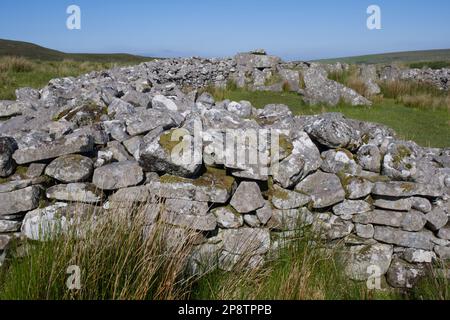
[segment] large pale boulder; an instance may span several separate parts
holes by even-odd
[[[98,168],[94,171],[93,180],[93,184],[100,189],[105,190],[115,190],[132,186],[135,186],[142,182],[144,178],[143,170],[136,161],[125,161],[123,162],[118,162],[114,163]]]

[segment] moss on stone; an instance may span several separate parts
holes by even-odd
[[[415,186],[413,183],[403,183],[402,182],[401,187],[405,192],[410,192],[414,190]]]
[[[284,150],[287,154],[289,156],[291,155],[294,149],[293,143],[292,143],[291,139],[287,136],[282,134],[282,135],[279,136],[279,144],[280,148]]]
[[[178,140],[173,141],[173,139],[175,131],[180,130],[184,130],[182,129],[173,129],[161,135],[159,139],[159,143],[164,150],[169,154],[171,154],[174,148],[179,145],[183,142],[183,135],[180,136]],[[188,134],[187,130],[184,134]]]
[[[207,172],[198,179],[194,180],[194,185],[199,186],[213,186],[221,188],[231,192],[232,189],[235,182],[234,178],[230,176],[227,176],[226,170],[211,167],[207,167]]]
[[[411,156],[412,155],[412,151],[407,147],[403,145],[401,145],[397,147],[396,153],[393,158],[393,162],[395,165],[399,165],[404,159]]]
[[[340,148],[336,149],[336,152],[341,152],[345,154],[346,154],[346,155],[349,159],[354,160],[354,155],[348,150],[343,148]]]

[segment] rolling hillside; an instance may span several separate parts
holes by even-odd
[[[145,61],[151,60],[152,58],[127,54],[94,54],[72,53],[66,53],[59,51],[50,49],[34,44],[26,42],[7,40],[0,39],[0,56],[17,56],[35,60],[52,61],[72,60],[77,61],[102,62],[103,63],[113,62],[118,63],[139,63]]]
[[[431,63],[446,63],[450,64],[450,49],[442,49],[438,50],[416,51],[379,54],[350,57],[346,57],[329,59],[318,60],[317,62],[331,63],[338,62],[362,64],[366,64],[403,63],[408,64],[417,63],[418,65],[422,64]]]

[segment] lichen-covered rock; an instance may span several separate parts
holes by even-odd
[[[375,183],[372,194],[377,196],[398,197],[409,197],[413,196],[432,197],[439,197],[443,195],[443,190],[439,187],[427,184],[421,184],[417,183],[407,182],[391,181],[393,182],[379,182]]]
[[[55,179],[64,183],[80,182],[89,180],[93,173],[93,161],[89,158],[79,155],[68,155],[57,158],[46,167],[45,174]]]
[[[13,138],[6,137],[0,137],[0,178],[4,178],[10,176],[13,172],[15,168],[15,164],[12,158],[13,153],[17,149],[17,145]]]
[[[376,210],[367,212],[356,215],[352,218],[355,223],[366,224],[371,224],[389,226],[393,227],[402,228],[407,231],[421,231],[425,225],[426,221],[422,213],[416,212],[415,211],[409,212],[386,211],[382,210]]]
[[[243,214],[252,212],[264,207],[265,201],[262,195],[259,187],[257,183],[253,182],[242,182],[237,189],[232,198],[230,203],[232,207],[238,211],[238,212]]]
[[[422,277],[425,276],[425,268],[421,265],[411,264],[407,262],[397,258],[395,258],[392,263],[387,273],[386,279],[391,286],[395,288],[413,288]]]
[[[106,190],[115,190],[132,186],[135,186],[142,182],[144,178],[143,170],[136,161],[124,161],[110,164],[96,169],[93,176],[93,182],[99,189]]]
[[[257,210],[256,213],[257,216],[262,225],[266,225],[269,221],[271,218],[273,214],[273,209],[271,204],[267,201],[266,202],[263,208]]]
[[[4,193],[0,193],[0,216],[13,214],[30,211],[38,207],[41,193],[41,186],[31,186],[20,190]]]
[[[218,225],[220,228],[229,229],[234,229],[243,226],[244,222],[243,216],[233,209],[234,208],[228,207],[222,207],[220,208],[214,209],[212,212],[216,218],[217,220]]]
[[[360,177],[345,176],[342,180],[345,191],[348,199],[355,200],[364,198],[371,194],[374,184],[368,180]]]
[[[435,236],[430,232],[425,231],[417,232],[410,232],[404,231],[390,227],[386,227],[376,226],[375,231],[374,239],[378,241],[399,246],[419,249],[428,250],[433,250],[434,246]]]
[[[69,226],[69,222],[65,215],[68,204],[64,203],[55,203],[54,205],[41,209],[37,209],[26,214],[21,229],[22,234],[27,238],[32,240],[43,241],[51,239],[62,232],[66,232]]]
[[[381,169],[381,165],[382,157],[381,153],[379,149],[376,145],[372,145],[368,144],[369,145],[363,145],[358,151],[357,156],[357,160],[360,166],[365,170],[377,173],[380,173]]]
[[[296,209],[305,205],[309,203],[311,199],[309,196],[297,192],[284,189],[274,184],[271,194],[271,201],[275,208],[282,210]]]
[[[139,162],[146,171],[159,172],[163,172],[168,174],[172,174],[184,177],[192,177],[198,173],[202,164],[202,153],[201,144],[195,143],[194,138],[186,129],[176,129],[164,133],[154,140],[142,148]]]
[[[355,229],[356,235],[362,238],[367,239],[372,239],[374,235],[374,226],[370,224],[365,225],[363,224],[355,224]]]
[[[244,228],[238,229],[231,229],[223,230],[223,240],[224,250],[234,254],[251,256],[264,254],[268,252],[270,248],[270,234],[268,230],[264,229]]]
[[[425,215],[425,217],[427,221],[427,225],[431,230],[436,231],[448,224],[449,219],[446,213],[440,208],[437,208]]]
[[[52,200],[73,202],[92,203],[100,203],[103,199],[103,195],[102,191],[98,189],[95,185],[88,183],[69,183],[71,184],[57,185],[51,187],[46,190],[46,194],[47,198]]]
[[[430,251],[421,250],[419,249],[407,248],[403,254],[403,256],[402,256],[404,260],[410,263],[431,263],[436,260],[436,255],[434,252]]]
[[[409,198],[403,198],[405,199],[392,200],[380,199],[376,199],[374,203],[374,206],[378,208],[397,211],[408,211],[412,209],[412,200]]]
[[[267,226],[273,230],[288,231],[294,231],[310,225],[314,222],[314,215],[306,208],[299,208],[301,209],[280,210],[276,209],[272,211],[272,215],[270,220]]]
[[[356,174],[361,173],[362,169],[356,162],[352,153],[346,150],[330,150],[322,153],[323,164],[322,162],[321,170],[328,173],[341,174],[345,173],[350,174]]]
[[[372,208],[370,204],[364,201],[352,200],[345,200],[345,201],[333,207],[333,213],[338,216],[341,216],[342,219],[347,220],[352,219],[353,216],[358,214],[367,212],[371,211]]]
[[[295,189],[297,191],[310,196],[313,202],[313,207],[317,209],[329,207],[344,200],[345,198],[345,192],[339,179],[336,175],[320,172],[318,172],[309,176],[298,184]]]
[[[331,117],[326,115],[317,117],[312,123],[306,126],[305,130],[312,139],[325,146],[331,148],[343,148],[351,150],[355,150],[362,144],[361,133],[349,125],[342,119],[334,118],[331,113]]]
[[[346,257],[346,262],[345,273],[353,280],[362,281],[366,280],[373,275],[374,270],[373,269],[374,266],[379,268],[377,271],[377,275],[382,276],[387,273],[392,260],[393,252],[393,245],[378,244],[373,245],[368,245],[354,246],[350,247]]]
[[[64,155],[89,152],[92,151],[94,147],[94,139],[90,136],[79,136],[81,137],[65,138],[51,142],[52,143],[34,145],[29,147],[21,148],[14,152],[13,157],[18,164],[26,164],[56,158]]]

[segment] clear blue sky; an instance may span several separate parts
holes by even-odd
[[[441,48],[450,48],[450,1],[446,0],[302,0],[85,0],[0,0],[0,38],[28,41],[67,52],[126,52],[138,54],[166,56],[180,55],[225,56],[255,48],[265,48],[271,53],[279,55],[287,59],[311,59],[385,52]],[[382,31],[369,31],[366,27],[366,9],[371,4],[378,4],[382,10]],[[71,31],[66,28],[66,9],[71,3],[81,7],[82,17],[82,30]]]

